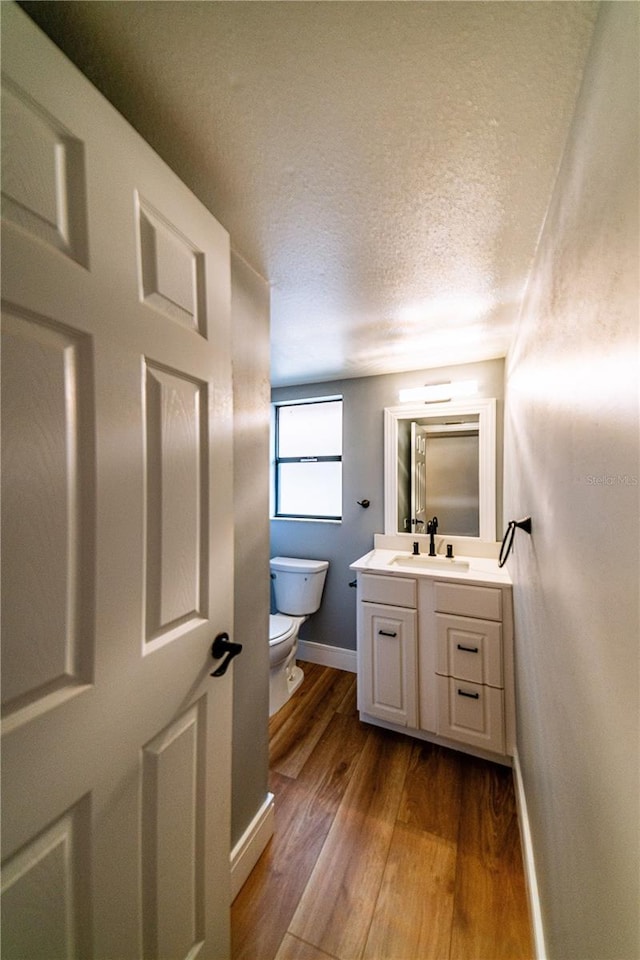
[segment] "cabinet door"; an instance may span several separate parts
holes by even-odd
[[[360,626],[359,635],[359,676],[358,705],[361,712],[402,726],[417,727],[417,615],[415,610],[370,603],[361,603],[359,611]]]

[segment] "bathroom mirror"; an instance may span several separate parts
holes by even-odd
[[[417,533],[426,535],[426,520],[438,516],[438,536],[463,536],[496,541],[496,401],[492,398],[465,401],[404,405],[384,409],[385,449],[385,534],[404,534],[409,538]]]

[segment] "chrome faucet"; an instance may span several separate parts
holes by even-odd
[[[435,538],[438,526],[438,519],[434,516],[431,520],[427,522],[427,532],[430,536],[429,555],[431,557],[436,557]]]

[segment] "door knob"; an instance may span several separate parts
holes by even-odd
[[[218,677],[225,674],[232,659],[242,651],[242,644],[231,642],[227,633],[220,633],[214,640],[211,649],[212,657],[217,660],[226,655],[225,659],[222,662],[210,675],[214,677]]]

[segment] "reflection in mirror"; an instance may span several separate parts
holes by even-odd
[[[385,533],[426,534],[426,522],[434,516],[438,517],[438,534],[444,536],[463,536],[495,541],[495,399],[483,399],[470,402],[404,406],[385,409]]]
[[[408,449],[406,456],[398,456],[398,532],[426,533],[426,522],[434,516],[438,517],[439,527],[449,535],[479,537],[479,414],[454,417],[436,417],[400,422],[398,428],[398,449]]]

